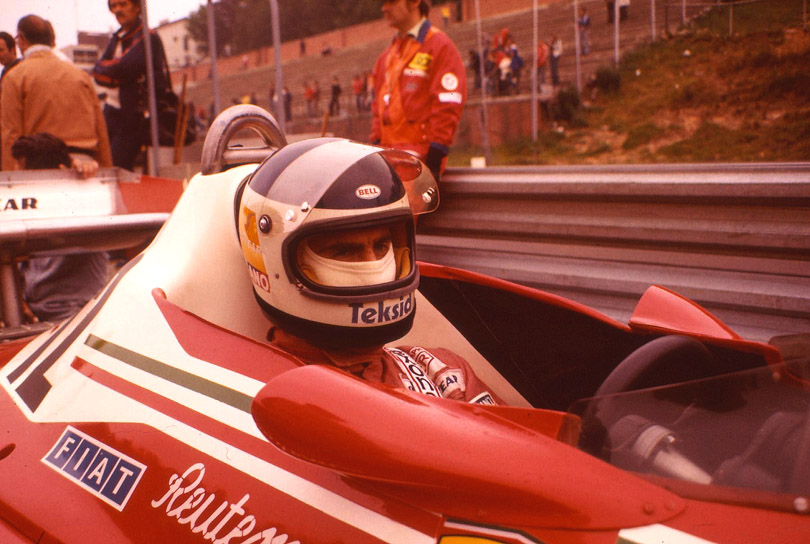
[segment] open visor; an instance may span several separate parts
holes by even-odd
[[[409,219],[400,217],[392,220],[340,227],[333,226],[328,229],[315,229],[296,239],[290,250],[293,273],[312,294],[347,296],[351,295],[373,295],[392,291],[411,283],[415,268],[413,260],[413,234],[412,223]]]
[[[386,150],[380,153],[391,166],[400,178],[408,196],[409,205],[414,216],[434,212],[439,204],[439,194],[437,182],[427,167],[418,159],[410,153],[399,150]]]

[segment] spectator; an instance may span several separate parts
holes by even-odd
[[[579,9],[579,17],[577,21],[577,24],[579,32],[580,44],[580,51],[581,55],[586,56],[589,54],[590,50],[589,29],[590,31],[591,21],[589,15],[585,7],[581,6]]]
[[[414,299],[419,279],[416,263],[413,213],[407,192],[398,172],[421,172],[421,165],[414,157],[343,140],[325,139],[292,143],[266,160],[251,177],[235,210],[243,256],[250,274],[245,274],[244,281],[252,281],[255,297],[270,325],[267,337],[272,345],[307,364],[331,365],[362,379],[420,393],[475,404],[495,404],[501,402],[477,376],[467,361],[448,349],[411,346],[383,347],[407,334],[412,325],[416,309]],[[281,228],[264,229],[256,223],[259,217],[282,217],[290,204],[273,196],[293,191],[318,204],[302,214],[297,221]],[[378,196],[359,205],[357,195],[370,184],[379,191]],[[419,195],[414,205],[421,212],[435,209]],[[414,183],[432,183],[431,192],[438,190],[425,171]],[[258,280],[273,277],[271,291]],[[385,319],[369,318],[369,311],[380,317],[385,311]]]
[[[557,88],[560,84],[559,71],[559,60],[563,51],[563,46],[562,41],[556,34],[552,34],[550,50],[550,60],[552,85]]]
[[[40,133],[29,136],[22,136],[16,140],[11,149],[12,155],[22,170],[57,169],[73,168],[82,178],[92,177],[98,172],[99,164],[88,155],[81,153],[71,154],[67,145],[60,139],[48,133]]]
[[[106,49],[93,70],[93,76],[98,84],[106,90],[104,113],[109,133],[114,165],[132,170],[142,146],[142,135],[148,100],[148,91],[143,83],[146,79],[146,60],[140,0],[108,0],[108,8],[121,26],[113,35]],[[162,69],[165,57],[163,45],[157,33],[153,30],[150,35],[154,70],[154,83],[156,91],[160,92],[168,87],[167,70]]]
[[[444,4],[441,8],[441,13],[444,27],[446,28],[449,26],[450,16],[450,8],[446,5],[448,4]]]
[[[16,46],[14,38],[8,32],[0,32],[0,63],[3,67],[2,71],[0,74],[0,82],[7,72],[22,60],[18,58],[16,54]]]
[[[508,28],[503,28],[502,30],[493,36],[492,49],[496,51],[504,51],[506,44],[506,40],[510,33]],[[497,59],[500,60],[500,58]]]
[[[502,96],[509,94],[512,81],[512,72],[511,70],[512,60],[508,53],[503,52],[499,55],[498,68],[498,95]]]
[[[367,111],[371,110],[371,108],[375,98],[374,79],[373,72],[367,71],[364,76],[365,82],[365,106]]]
[[[287,86],[285,84],[282,88],[282,97],[284,106],[285,116],[286,121],[292,121],[292,110],[291,106],[292,100],[292,96]]]
[[[499,68],[497,60],[499,56],[499,51],[487,49],[484,53],[484,65],[485,75],[484,80],[486,92],[488,95],[497,93],[497,83],[499,79]]]
[[[197,112],[197,117],[201,129],[204,129],[210,126],[210,118],[204,107],[200,107]]]
[[[481,86],[481,74],[480,57],[477,51],[470,49],[468,52],[468,68],[472,70],[474,75],[474,86],[475,90],[480,90]]]
[[[454,138],[466,97],[466,75],[463,61],[456,47],[445,33],[433,26],[427,18],[430,9],[427,0],[384,0],[381,9],[390,26],[398,31],[393,43],[378,57],[374,70],[375,100],[373,106],[371,141],[387,147],[393,147],[417,153],[438,180],[446,165],[446,158]]]
[[[270,110],[273,115],[278,118],[279,116],[279,109],[278,96],[275,87],[271,86],[269,93],[269,98]]]
[[[91,78],[82,70],[57,58],[51,50],[47,21],[35,15],[30,15],[20,19],[17,30],[20,49],[25,59],[3,78],[0,111],[0,131],[2,135],[2,163],[6,170],[20,169],[11,152],[12,145],[18,138],[43,132],[47,132],[62,140],[71,150],[89,155],[102,166],[112,166],[110,147],[104,120]]]
[[[339,82],[338,77],[333,75],[331,83],[331,97],[329,105],[329,116],[336,116],[340,114],[340,97],[342,90]]]
[[[302,57],[306,55],[306,43],[304,39],[299,40],[299,55]]]
[[[525,64],[517,45],[510,37],[510,41],[508,53],[510,58],[511,84],[510,86],[512,91],[516,94],[519,92],[522,70]]]
[[[358,113],[364,110],[364,100],[363,96],[364,90],[364,81],[360,74],[355,74],[352,79],[352,90],[354,98],[356,110]]]
[[[620,21],[624,21],[629,17],[629,12],[630,0],[618,0],[619,9],[620,17]]]
[[[538,84],[545,84],[546,78],[546,69],[549,63],[550,49],[549,45],[547,43],[540,41],[538,47],[537,59],[538,77]]]
[[[320,85],[317,79],[313,83],[313,101],[315,114],[316,116],[320,115],[320,102],[321,92]]]
[[[303,85],[304,92],[303,90],[306,105],[307,115],[310,117],[314,117],[317,115],[316,112],[314,98],[315,100],[315,91],[313,85],[312,85],[305,81]]]
[[[0,76],[0,91],[2,87],[2,81],[8,71],[18,64],[20,61],[16,54],[16,44],[14,39],[8,32],[0,32],[0,63],[3,67]],[[0,138],[0,149],[2,149],[2,141]],[[0,104],[2,101],[2,96],[0,93]],[[0,170],[2,170],[2,162],[0,162]]]
[[[23,280],[23,299],[38,321],[60,321],[68,318],[77,312],[103,288],[108,278],[108,255],[104,252],[74,253],[67,255],[31,258],[19,264]],[[40,133],[29,136],[21,136],[12,146],[12,155],[22,168],[28,170],[66,168],[72,165],[82,169],[81,164],[88,165],[91,170],[83,174],[94,174],[98,166],[92,159],[85,159],[79,162],[68,153],[68,147],[63,141],[48,133]]]

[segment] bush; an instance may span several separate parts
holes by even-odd
[[[598,90],[605,93],[613,93],[618,91],[620,87],[621,79],[619,71],[615,69],[606,67],[601,67],[596,71],[595,85]]]
[[[552,105],[552,113],[554,118],[568,122],[572,121],[575,118],[580,105],[580,98],[576,89],[572,87],[565,87],[558,92],[557,96]]]

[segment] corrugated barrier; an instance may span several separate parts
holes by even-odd
[[[640,295],[651,284],[663,285],[699,303],[744,337],[765,341],[776,335],[810,333],[810,163],[751,164],[655,165],[471,168],[449,169],[441,183],[441,203],[439,211],[418,221],[418,259],[476,271],[559,294],[593,307],[616,319],[627,321]]]

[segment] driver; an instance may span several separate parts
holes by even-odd
[[[369,381],[471,403],[494,404],[499,402],[464,359],[449,350],[408,346],[384,347],[405,335],[413,324],[419,275],[415,260],[414,215],[435,210],[439,202],[434,178],[421,162],[410,154],[333,138],[321,138],[290,144],[273,153],[242,185],[236,199],[239,239],[258,303],[271,322],[268,338],[271,344],[310,364],[329,364]]]

